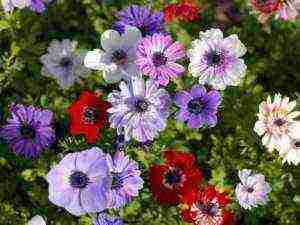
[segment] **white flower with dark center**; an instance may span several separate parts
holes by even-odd
[[[41,59],[43,66],[41,73],[45,76],[49,76],[55,78],[59,84],[63,89],[69,88],[75,82],[80,80],[81,78],[86,76],[89,70],[85,68],[83,64],[83,60],[84,56],[75,52],[78,44],[76,41],[71,41],[65,38],[62,42],[55,40],[51,42],[48,48],[48,53],[42,56]]]
[[[103,77],[107,83],[116,83],[123,79],[125,80],[129,80],[131,76],[137,76],[137,69],[135,64],[136,54],[136,48],[138,43],[142,36],[138,28],[134,27],[127,27],[124,33],[120,35],[117,31],[113,30],[108,30],[104,32],[101,36],[101,43],[103,50],[97,49],[88,52],[85,57],[84,63],[86,67],[91,69],[103,71]]]
[[[226,86],[237,86],[245,75],[246,71],[246,66],[243,59],[240,58],[247,52],[246,48],[239,39],[237,35],[233,34],[228,37],[224,38],[221,30],[217,29],[211,29],[204,32],[200,32],[200,38],[192,42],[191,48],[188,52],[188,56],[190,60],[189,70],[192,75],[199,78],[199,83],[204,84],[206,83],[214,87],[213,88],[222,90],[226,88]]]
[[[289,140],[289,134],[291,127],[291,125],[296,117],[300,116],[300,111],[293,111],[296,105],[296,101],[292,101],[290,102],[288,97],[281,98],[283,97],[279,94],[276,94],[274,97],[268,96],[267,101],[263,101],[259,106],[258,121],[255,123],[254,130],[259,136],[262,136],[262,144],[267,147],[269,151],[272,151],[278,144],[284,140]]]

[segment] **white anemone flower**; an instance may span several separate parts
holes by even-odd
[[[103,77],[106,82],[111,83],[116,83],[122,80],[129,80],[131,76],[135,76],[138,74],[137,69],[135,63],[136,55],[136,51],[137,45],[142,36],[140,30],[135,27],[127,26],[123,35],[114,30],[108,30],[104,32],[101,36],[101,41],[102,49],[96,49],[87,53],[85,57],[84,63],[86,67],[91,69],[103,71]]]

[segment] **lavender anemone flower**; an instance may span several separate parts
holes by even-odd
[[[152,35],[155,33],[161,33],[165,32],[164,25],[164,16],[163,12],[158,12],[152,13],[149,7],[145,6],[132,5],[127,8],[127,9],[120,11],[117,15],[117,16],[119,20],[113,25],[113,29],[116,30],[121,33],[124,33],[126,25],[127,26],[134,26],[138,28],[141,32],[143,37],[147,36],[148,35]]]
[[[62,159],[58,165],[51,169],[47,176],[47,180],[49,184],[49,200],[54,204],[58,206],[63,207],[73,215],[78,216],[88,213],[100,212],[106,209],[108,201],[107,196],[111,179],[106,160],[106,155],[97,146],[81,152],[72,153],[68,154]]]
[[[170,78],[174,78],[179,76],[185,71],[185,67],[175,62],[181,59],[185,56],[184,47],[178,42],[173,43],[172,39],[170,35],[154,34],[154,35],[146,37],[140,40],[139,44],[137,48],[137,57],[136,62],[137,66],[143,74],[147,75],[151,78],[155,80],[161,85],[166,86],[169,82]]]
[[[98,214],[96,218],[93,221],[93,225],[123,225],[123,220],[119,217],[114,217],[110,216],[106,213],[101,213],[99,214]]]
[[[145,83],[141,77],[132,77],[131,82],[129,83],[121,82],[119,86],[121,91],[115,91],[108,95],[108,100],[112,106],[108,111],[110,114],[109,122],[111,127],[117,129],[117,134],[124,134],[125,138],[125,141],[129,141],[133,138],[140,142],[145,142],[149,140],[153,140],[159,133],[165,129],[168,115],[168,111],[170,104],[170,97],[167,91],[161,88],[158,88],[158,84],[152,80],[149,80]]]
[[[6,121],[9,122],[0,129],[0,136],[7,142],[9,146],[16,154],[24,156],[28,158],[33,158],[38,156],[42,150],[50,147],[55,139],[55,133],[51,125],[53,118],[53,113],[48,110],[43,110],[36,108],[33,106],[24,106],[20,104],[15,104],[10,109],[11,113],[11,117]]]
[[[239,177],[241,181],[237,186],[235,190],[235,193],[240,205],[244,208],[246,209],[250,209],[257,206],[259,204],[266,204],[266,203],[268,199],[268,194],[271,190],[271,188],[267,182],[266,183],[264,175],[260,174],[252,174],[251,170],[246,169],[242,169],[244,170],[239,171]]]
[[[199,83],[204,84],[206,83],[214,87],[213,88],[222,90],[226,88],[226,86],[237,86],[245,75],[246,73],[246,66],[243,59],[240,58],[246,53],[246,49],[239,39],[237,35],[230,35],[229,37],[223,38],[223,34],[221,30],[217,29],[211,29],[204,32],[200,32],[200,38],[192,42],[192,47],[188,52],[188,56],[190,60],[189,70],[193,77],[199,77]]]
[[[48,53],[44,55],[40,59],[43,65],[41,73],[42,75],[52,77],[56,79],[61,87],[61,88],[66,89],[75,83],[73,82],[79,81],[88,74],[89,70],[83,65],[84,59],[84,54],[76,54],[76,49],[78,44],[76,41],[72,41],[65,39],[61,41],[53,40],[48,48]]]
[[[181,108],[177,116],[178,121],[187,122],[188,127],[195,129],[202,127],[203,125],[207,125],[210,127],[214,127],[217,122],[217,118],[216,114],[221,101],[221,97],[219,92],[215,90],[212,90],[208,92],[206,90],[203,86],[197,85],[194,85],[190,91],[191,92],[183,91],[179,92],[176,96],[175,103]]]
[[[109,199],[108,208],[119,208],[123,206],[137,196],[139,191],[143,186],[143,181],[141,177],[140,178],[141,173],[136,162],[132,160],[127,156],[125,155],[123,151],[117,151],[113,158],[108,154],[106,158],[111,176],[112,177],[111,184],[111,190],[109,195]]]

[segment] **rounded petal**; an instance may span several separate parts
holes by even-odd
[[[137,46],[137,45],[139,41],[142,37],[142,35],[139,29],[135,27],[129,26],[127,26],[123,35],[122,36],[124,45],[129,46]]]
[[[88,51],[86,55],[85,56],[84,61],[84,65],[88,68],[96,70],[103,70],[105,66],[105,64],[101,63],[103,60],[103,56],[104,58],[105,53],[99,49],[96,49],[92,51]]]
[[[29,222],[25,225],[46,225],[46,223],[44,219],[39,215],[34,216],[30,221],[27,221]]]
[[[122,43],[120,35],[117,31],[113,30],[106,30],[101,36],[101,42],[102,48],[106,51],[111,52],[120,48],[120,46]]]
[[[224,44],[225,44],[227,49],[237,57],[240,57],[246,54],[247,50],[243,43],[241,42],[236,34],[234,34],[224,39]]]
[[[204,32],[200,32],[199,35],[201,40],[217,39],[222,39],[223,37],[223,32],[219,29],[212,28],[212,29],[207,30]]]
[[[188,102],[192,99],[192,97],[190,93],[186,91],[181,91],[178,93],[177,94],[175,98],[175,102],[178,106],[182,107],[186,108],[184,107],[187,107]]]

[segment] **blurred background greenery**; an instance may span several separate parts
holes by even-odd
[[[272,154],[268,153],[253,130],[259,103],[268,95],[280,92],[298,101],[298,106],[300,110],[300,22],[282,22],[273,20],[266,26],[261,26],[250,12],[245,1],[237,0],[229,10],[219,4],[223,1],[204,0],[198,1],[201,7],[200,19],[193,23],[175,22],[166,26],[173,37],[181,42],[188,48],[191,41],[198,37],[199,31],[212,27],[221,27],[227,35],[236,33],[248,49],[245,59],[248,69],[245,80],[239,87],[229,88],[223,93],[223,101],[219,116],[219,123],[215,128],[196,131],[190,130],[183,124],[177,123],[173,118],[169,119],[167,128],[151,146],[143,146],[133,143],[126,147],[126,152],[139,162],[144,174],[145,185],[138,198],[119,212],[127,225],[181,225],[179,210],[175,207],[160,206],[150,196],[147,181],[147,169],[151,163],[161,160],[160,152],[166,147],[170,147],[194,152],[197,156],[199,165],[205,172],[205,182],[215,184],[221,190],[227,190],[234,199],[234,190],[238,180],[237,173],[239,169],[248,168],[264,174],[272,187],[268,204],[250,211],[241,209],[235,199],[230,206],[236,216],[238,225],[295,225],[300,224],[300,177],[299,168],[282,164],[276,153]],[[46,53],[50,40],[67,38],[79,41],[80,52],[98,47],[100,34],[110,27],[115,18],[115,13],[132,3],[143,4],[152,4],[153,9],[161,10],[166,2],[177,2],[173,1],[84,0],[57,0],[42,15],[26,10],[16,10],[10,15],[6,15],[0,8],[0,126],[4,123],[8,115],[8,108],[12,101],[52,109],[55,113],[55,123],[58,139],[54,146],[35,160],[27,160],[10,152],[4,144],[0,142],[0,225],[22,225],[37,213],[47,219],[47,224],[62,225],[86,225],[92,223],[86,215],[80,218],[73,217],[64,210],[53,205],[48,200],[47,183],[44,178],[52,164],[57,162],[68,152],[78,151],[88,147],[82,137],[69,137],[67,130],[68,118],[65,110],[83,89],[101,89],[105,96],[117,85],[107,85],[95,71],[82,83],[78,83],[68,90],[62,92],[55,80],[41,76],[39,57]],[[97,145],[109,153],[114,151],[113,144],[117,134],[113,130],[107,129]],[[174,94],[176,90],[190,87],[198,81],[187,75],[168,86],[168,90]]]

